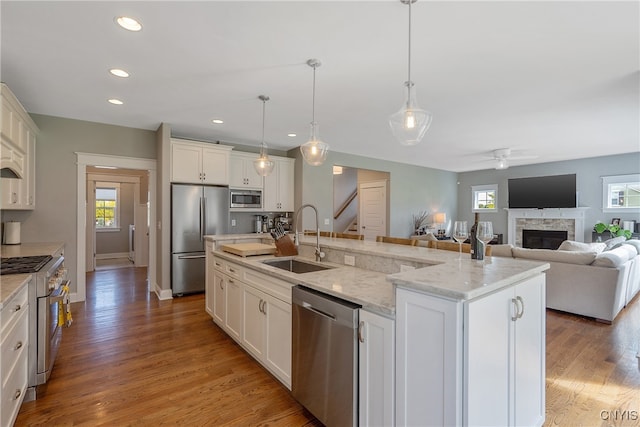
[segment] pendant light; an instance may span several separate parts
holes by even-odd
[[[315,120],[315,78],[316,68],[320,66],[321,62],[316,59],[309,59],[306,64],[313,68],[313,86],[312,109],[312,117],[310,133],[310,139],[299,147],[304,159],[309,165],[316,166],[321,165],[326,159],[329,146],[318,138],[318,126]]]
[[[265,95],[261,95],[257,98],[263,102],[263,112],[262,135],[262,139],[261,146],[260,157],[254,160],[253,164],[255,169],[258,174],[262,176],[266,176],[270,174],[273,170],[275,162],[269,158],[267,154],[267,149],[264,137],[265,129],[265,109],[266,103],[270,98]]]
[[[414,85],[411,79],[411,4],[418,0],[399,0],[404,4],[408,4],[409,8],[408,67],[408,77],[405,83],[405,101],[399,111],[390,116],[389,123],[393,134],[400,144],[409,146],[418,144],[424,136],[432,121],[432,114],[429,112],[420,108],[417,104]]]

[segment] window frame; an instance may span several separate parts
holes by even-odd
[[[96,232],[118,232],[121,230],[120,223],[120,183],[114,182],[96,181],[95,184],[96,195],[95,196],[95,204],[94,209],[98,209],[97,205],[98,201],[103,200],[98,198],[97,195],[98,189],[115,189],[116,193],[115,199],[114,218],[114,226],[99,226],[97,223],[97,214],[95,217],[96,222],[95,227]]]
[[[498,212],[498,184],[488,184],[486,185],[479,185],[471,187],[472,199],[472,212]],[[494,195],[494,208],[478,208],[478,193],[485,192],[493,191]]]
[[[624,207],[611,207],[609,204],[611,199],[611,195],[609,187],[612,184],[635,184],[640,186],[640,174],[627,174],[629,175],[606,176],[602,176],[602,212],[621,213],[638,210],[638,206]]]

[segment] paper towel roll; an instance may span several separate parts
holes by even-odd
[[[10,222],[5,222],[4,225],[3,243],[9,245],[16,245],[21,243],[20,238],[20,228],[21,222],[12,221]]]

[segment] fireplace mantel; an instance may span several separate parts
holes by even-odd
[[[584,233],[585,213],[588,208],[582,207],[577,208],[557,208],[535,209],[506,209],[508,213],[508,243],[517,246],[521,246],[516,243],[521,242],[521,238],[518,234],[516,225],[518,220],[532,220],[531,223],[538,223],[542,220],[565,220],[572,221],[574,226],[574,235],[572,240],[584,242]]]

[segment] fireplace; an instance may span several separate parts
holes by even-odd
[[[554,250],[558,248],[563,241],[567,240],[568,232],[560,230],[536,230],[524,229],[522,232],[522,240],[524,248],[540,249],[550,249]]]
[[[579,208],[517,209],[508,209],[508,227],[507,242],[516,247],[524,247],[522,238],[523,236],[523,230],[542,230],[553,231],[560,230],[568,232],[565,240],[574,240],[580,242],[585,242],[585,213],[588,208],[581,207]]]

